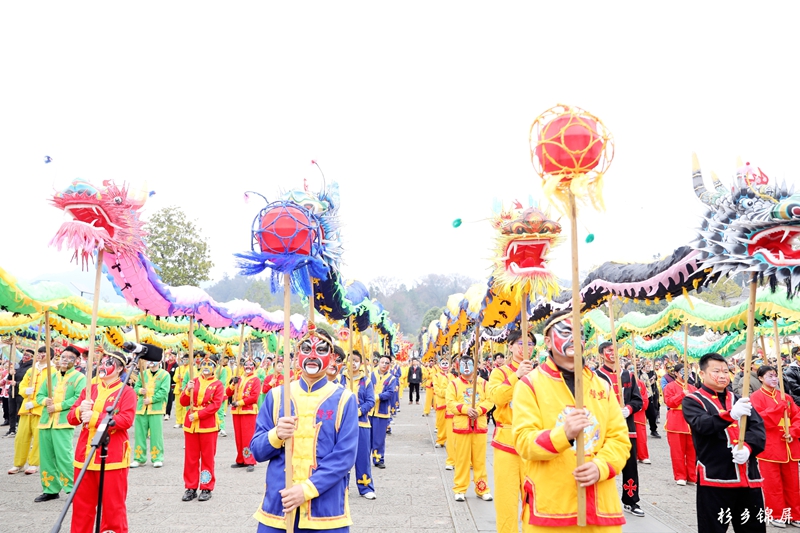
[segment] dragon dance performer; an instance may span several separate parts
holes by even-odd
[[[369,500],[374,500],[376,496],[371,471],[371,457],[372,445],[371,428],[369,414],[375,403],[374,383],[375,379],[374,375],[368,372],[363,366],[361,353],[355,350],[351,354],[351,363],[354,380],[357,384],[358,416],[359,433],[358,440],[358,450],[355,463],[356,478],[359,494]],[[350,373],[346,371],[342,374],[342,382],[344,387],[353,392],[350,382]]]
[[[788,393],[782,396],[779,387],[777,370],[773,366],[765,365],[759,368],[757,375],[762,384],[761,388],[750,396],[752,405],[764,421],[766,436],[765,450],[758,455],[758,464],[764,479],[762,490],[766,508],[773,510],[771,525],[784,528],[789,523],[796,527],[800,527],[800,484],[798,480],[798,461],[800,454],[800,410]],[[788,419],[789,425],[785,427]]]
[[[595,373],[610,384],[619,403],[619,394],[622,394],[624,405],[622,412],[628,428],[631,447],[628,459],[622,471],[623,486],[622,501],[624,510],[638,517],[644,516],[644,512],[638,504],[639,500],[639,478],[638,473],[636,431],[633,414],[643,410],[643,402],[635,378],[626,370],[621,371],[621,393],[615,369],[617,355],[611,342],[600,343],[598,350],[603,358],[603,364]]]
[[[373,466],[381,469],[385,468],[385,446],[387,431],[391,419],[393,403],[396,397],[396,390],[398,386],[397,379],[390,371],[392,357],[387,353],[380,357],[377,369],[373,371],[372,377],[374,385],[375,399],[375,404],[370,414],[370,422],[372,429],[372,442],[371,446]]]
[[[219,427],[217,413],[225,397],[224,386],[215,376],[218,357],[213,354],[206,355],[201,352],[204,357],[201,364],[199,376],[189,380],[179,399],[181,404],[188,409],[184,424],[185,448],[184,471],[183,476],[186,489],[181,501],[190,501],[197,497],[199,502],[210,500],[215,486],[215,457]],[[201,492],[198,498],[197,491],[198,487]]]
[[[16,435],[14,442],[14,467],[8,471],[8,474],[15,474],[24,469],[26,462],[29,466],[23,471],[28,475],[39,473],[40,452],[39,447],[39,432],[38,428],[42,411],[42,406],[36,402],[36,395],[40,384],[46,380],[44,373],[46,366],[46,347],[42,346],[36,355],[35,361],[24,373],[19,388],[19,395],[21,399],[21,405],[18,412]],[[23,353],[23,363],[30,361],[33,354],[33,349],[26,349]],[[52,358],[52,348],[50,354]]]
[[[265,397],[268,392],[272,389],[283,385],[284,381],[284,375],[283,371],[284,365],[282,359],[278,359],[275,363],[275,372],[266,376],[263,382],[261,394]],[[290,380],[294,381],[296,377],[296,371],[290,371]],[[263,405],[263,401],[259,404],[259,405]]]
[[[284,416],[283,403],[283,384],[269,391],[258,417],[256,431],[251,443],[251,449],[258,462],[268,461],[266,480],[267,488],[262,505],[254,515],[259,524],[258,531],[275,533],[284,531],[286,526],[286,514],[300,508],[295,515],[295,531],[301,533],[322,530],[337,532],[347,532],[352,524],[347,497],[347,473],[353,468],[357,456],[359,424],[355,397],[349,390],[326,379],[326,369],[331,363],[333,348],[330,339],[319,330],[300,342],[297,354],[300,378],[289,384],[292,398],[291,416]],[[292,439],[293,486],[286,490],[284,441]]]
[[[621,532],[621,526],[625,521],[617,491],[615,478],[627,460],[631,447],[624,417],[608,384],[587,368],[583,368],[584,409],[574,409],[575,376],[571,311],[561,311],[552,315],[545,323],[543,332],[545,345],[550,353],[546,360],[528,375],[521,378],[514,389],[512,419],[514,447],[523,461],[522,469],[524,478],[523,532],[545,532],[556,528],[563,532]],[[586,527],[577,527],[577,482],[586,488],[587,508]],[[574,440],[581,431],[585,437],[586,463],[577,468]]]
[[[134,423],[136,404],[136,395],[132,388],[123,384],[120,377],[128,362],[127,357],[119,351],[103,354],[97,368],[97,379],[88,387],[83,389],[67,416],[68,422],[74,426],[83,425],[75,449],[74,476],[78,475],[86,460],[96,432],[107,412],[114,405],[117,395],[121,395],[117,408],[113,415],[114,425],[109,431],[108,455],[105,466],[101,523],[101,531],[113,531],[117,533],[126,533],[128,529],[126,506],[130,452],[128,430]],[[94,529],[100,477],[101,454],[99,448],[87,469],[73,501],[71,533],[91,533]]]
[[[447,434],[446,401],[445,396],[450,377],[449,370],[449,361],[446,357],[442,357],[439,363],[438,369],[434,371],[432,378],[435,404],[437,433],[435,447],[440,448],[445,447],[447,442]]]
[[[134,457],[129,467],[136,468],[145,464],[149,456],[155,468],[162,468],[164,456],[163,417],[166,412],[166,403],[168,398],[170,385],[170,377],[168,372],[161,368],[160,362],[149,362],[145,370],[140,372],[134,387],[138,396],[135,424],[135,440]],[[148,449],[148,434],[151,446]]]
[[[217,370],[217,378],[223,385],[227,385],[229,383],[231,375],[231,370],[229,366],[229,359],[226,355],[222,355],[220,359],[220,365]],[[219,437],[227,437],[227,434],[225,430],[226,426],[226,412],[227,404],[224,400],[217,414],[219,422]]]
[[[189,371],[189,364],[190,358],[188,354],[183,354],[181,357],[180,364],[174,373],[173,377],[174,387],[173,391],[176,398],[180,397],[184,387],[184,382],[188,381]],[[184,427],[183,426],[186,413],[186,408],[178,401],[175,406],[176,418],[174,428]]]
[[[698,389],[692,385],[687,385],[684,389],[684,365],[679,363],[669,371],[673,380],[667,384],[663,391],[664,402],[668,409],[665,429],[669,446],[674,478],[677,484],[683,486],[687,484],[697,484],[696,454],[690,428],[686,421],[682,408],[683,399],[689,394],[694,392]]]
[[[226,394],[231,400],[231,408],[237,452],[236,462],[230,468],[239,468],[246,467],[247,472],[252,472],[256,463],[250,450],[250,442],[253,437],[258,409],[257,402],[261,392],[261,382],[255,371],[255,361],[246,358],[243,365],[244,373],[241,377],[237,376],[232,378],[226,390]]]
[[[465,353],[460,359],[459,364],[460,376],[452,381],[446,392],[447,411],[453,415],[453,441],[455,445],[455,455],[454,495],[455,501],[464,502],[470,478],[470,464],[472,467],[476,495],[485,501],[491,501],[492,497],[488,484],[485,462],[486,456],[486,434],[488,430],[488,423],[486,414],[492,405],[486,395],[486,381],[478,377],[473,391],[473,376],[476,371],[473,358]],[[475,396],[475,408],[472,407],[473,395]]]
[[[523,481],[521,460],[514,447],[511,403],[515,386],[521,378],[529,374],[533,369],[532,361],[523,357],[524,341],[520,330],[515,329],[508,334],[507,341],[512,357],[508,364],[497,367],[492,370],[487,388],[488,400],[496,406],[494,414],[495,428],[492,442],[495,495],[494,504],[496,515],[496,524],[498,533],[519,533],[518,520]],[[536,343],[534,333],[529,330],[528,335],[529,354],[533,352]]]
[[[74,479],[72,442],[74,434],[74,429],[68,420],[68,414],[77,401],[85,387],[86,377],[75,369],[75,362],[80,353],[79,349],[71,345],[62,350],[57,371],[52,373],[51,389],[53,398],[48,397],[48,389],[46,381],[40,386],[36,396],[36,402],[44,407],[39,424],[40,464],[41,469],[40,474],[43,493],[34,500],[36,502],[47,501],[58,498],[61,490],[68,494],[72,491]]]
[[[764,533],[767,525],[757,517],[764,515],[764,501],[761,488],[762,480],[756,456],[764,450],[766,439],[764,423],[757,411],[753,410],[750,398],[739,398],[726,387],[730,382],[727,363],[721,355],[709,352],[700,358],[700,375],[703,384],[694,392],[686,396],[682,402],[682,411],[691,430],[697,456],[698,482],[696,500],[698,531],[713,533],[727,531],[729,522],[733,522],[735,531]],[[742,416],[748,416],[743,447],[739,448],[739,422]]]

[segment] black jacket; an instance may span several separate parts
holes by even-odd
[[[800,366],[794,363],[783,368],[784,385],[786,393],[792,396],[796,404],[800,405]]]
[[[19,398],[20,388],[21,382],[27,371],[31,368],[33,364],[33,360],[32,359],[26,362],[19,362],[15,367],[14,381],[17,383],[14,387],[14,393],[15,397]]]
[[[626,418],[629,434],[629,438],[636,438],[636,431],[633,414],[642,410],[643,404],[638,385],[627,370],[622,370],[621,376],[624,404],[631,410],[630,415]],[[596,374],[610,384],[612,389],[617,392],[613,384],[616,382],[616,372],[603,364],[596,372]]]
[[[422,384],[422,367],[420,366],[414,367],[413,365],[408,368],[407,379],[409,384]]]
[[[754,408],[747,420],[745,435],[745,442],[750,449],[746,480],[742,474],[743,469],[732,461],[732,447],[738,446],[739,423],[730,417],[730,410],[740,397],[726,389],[723,403],[718,394],[702,384],[699,389],[685,397],[682,402],[683,415],[691,429],[697,458],[698,480],[701,485],[727,488],[748,487],[760,487],[761,477],[756,457],[764,449],[766,442],[766,435],[763,421]]]

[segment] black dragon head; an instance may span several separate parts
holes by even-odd
[[[761,170],[747,163],[737,170],[732,186],[728,188],[712,175],[714,190],[709,192],[705,187],[696,154],[693,158],[693,182],[695,192],[700,200],[708,206],[696,240],[691,246],[701,253],[700,266],[709,272],[709,278],[715,279],[722,275],[730,276],[742,272],[748,272],[756,275],[760,283],[767,282],[774,292],[778,284],[785,284],[788,297],[794,296],[800,286],[800,195],[795,195],[792,187],[772,182]]]

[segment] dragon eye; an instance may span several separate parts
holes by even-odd
[[[119,204],[118,205],[122,203],[122,198],[119,196],[115,196],[113,200],[115,204]]]
[[[740,200],[740,205],[745,208],[747,209],[752,208],[755,202],[753,199],[749,198],[744,198]]]

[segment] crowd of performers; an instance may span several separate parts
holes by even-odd
[[[422,404],[423,417],[436,412],[436,447],[446,449],[446,470],[454,470],[453,499],[463,502],[471,482],[479,499],[494,502],[498,532],[577,529],[577,482],[587,490],[587,527],[580,530],[619,531],[627,513],[640,517],[638,465],[651,464],[646,439],[658,437],[660,402],[667,406],[665,425],[675,482],[678,486],[697,485],[698,528],[702,531],[725,531],[730,523],[739,531],[765,531],[766,525],[800,527],[800,490],[798,479],[800,424],[800,350],[795,347],[783,373],[787,394],[781,394],[777,366],[758,355],[751,369],[738,367],[717,354],[707,354],[689,368],[668,359],[657,367],[645,359],[639,368],[620,357],[621,372],[612,343],[602,343],[583,369],[584,409],[575,409],[572,325],[569,314],[556,314],[546,322],[543,334],[546,356],[539,360],[525,355],[537,352],[535,337],[513,329],[507,337],[508,352],[478,362],[466,353],[421,364],[417,359],[400,364],[389,354],[373,354],[371,361],[355,350],[350,358],[321,330],[300,343],[291,362],[291,414],[283,411],[284,362],[279,356],[244,357],[232,369],[229,358],[197,352],[192,373],[188,355],[169,355],[162,363],[145,363],[130,376],[124,375],[128,358],[120,352],[99,352],[99,361],[90,391],[82,368],[86,350],[72,344],[51,353],[48,384],[47,349],[23,348],[12,373],[6,362],[0,380],[7,436],[14,437],[14,463],[7,473],[38,474],[43,489],[36,502],[58,499],[60,493],[70,494],[105,411],[122,394],[114,416],[105,468],[104,507],[115,509],[102,515],[102,530],[127,531],[125,507],[129,468],[165,465],[163,428],[175,410],[175,428],[184,431],[183,501],[209,501],[214,490],[217,438],[224,437],[226,413],[230,409],[237,454],[230,467],[252,472],[257,461],[268,461],[267,487],[284,487],[285,441],[293,439],[293,487],[267,491],[256,515],[260,531],[283,531],[287,513],[294,512],[296,529],[346,531],[351,523],[346,496],[353,468],[359,494],[370,501],[377,497],[371,469],[387,467],[386,442],[405,387],[409,388],[409,404]],[[95,453],[73,502],[72,531],[93,530],[101,458]],[[491,440],[495,491],[492,495],[486,468],[489,421],[495,426]],[[587,462],[576,469],[574,438],[583,431]],[[745,371],[751,373],[750,398],[740,398]],[[738,447],[740,417],[748,417],[743,447]],[[77,446],[73,447],[74,427],[80,427]],[[621,498],[614,479],[622,475]],[[131,444],[127,430],[133,426],[135,438]]]

